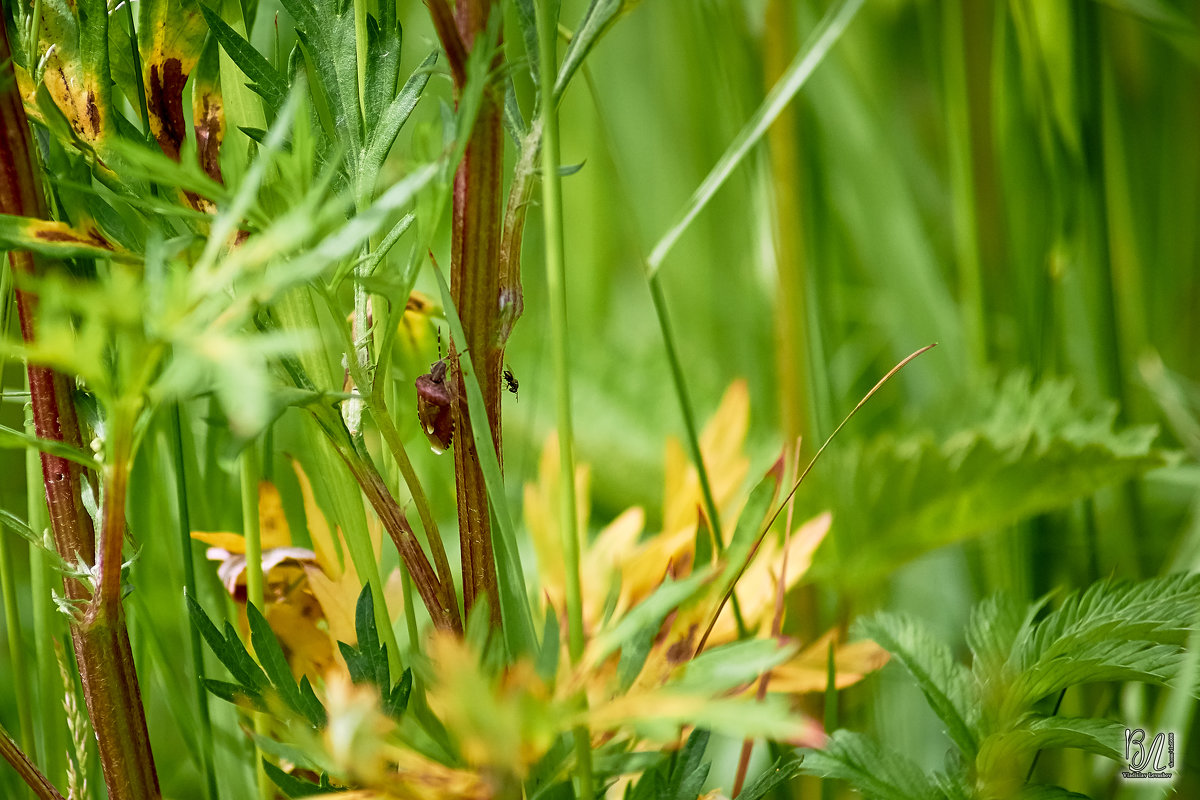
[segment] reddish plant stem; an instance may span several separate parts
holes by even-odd
[[[400,554],[435,626],[440,629],[461,633],[463,629],[453,585],[439,580],[404,514],[373,465],[364,459],[348,458],[343,454],[344,459]]]
[[[482,390],[494,446],[501,455],[500,403],[502,386],[503,342],[500,313],[501,192],[503,167],[502,98],[498,87],[491,83],[485,88],[475,125],[454,180],[451,267],[451,295],[461,319],[467,342],[452,342],[452,348],[469,348]],[[467,614],[482,597],[487,599],[493,627],[501,626],[496,566],[492,543],[489,505],[478,453],[471,435],[471,424],[462,375],[456,371],[457,396],[453,411],[456,440],[454,450],[464,603]],[[494,5],[490,0],[459,0],[454,10],[457,35],[445,30],[444,18],[437,26],[448,56],[453,62],[456,48],[463,47],[467,53],[481,40]],[[461,90],[466,79],[465,71],[455,70],[456,90]],[[430,6],[437,23],[440,0],[431,0]]]
[[[111,800],[143,800],[160,796],[134,663],[118,596],[114,612],[71,627],[72,640],[88,711],[97,738],[104,777]],[[46,219],[45,205],[35,173],[28,124],[10,64],[0,79],[0,163],[0,212]],[[95,565],[95,532],[82,500],[81,467],[62,458],[42,452],[41,459],[50,521],[56,548],[64,560]],[[36,435],[82,449],[82,439],[67,377],[47,367],[27,365]],[[22,338],[27,342],[34,341],[37,296],[20,288],[16,293]],[[30,252],[9,252],[9,261],[17,277],[38,275],[38,263]],[[81,604],[91,600],[91,593],[81,581],[65,579],[66,597]],[[11,55],[6,29],[0,24],[0,66],[10,63]],[[119,517],[124,534],[123,492]]]
[[[40,800],[65,800],[57,790],[29,759],[26,755],[4,730],[0,727],[0,754],[14,769],[25,783],[32,789],[35,796]]]

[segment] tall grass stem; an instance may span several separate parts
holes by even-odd
[[[200,597],[195,571],[190,513],[187,496],[186,461],[180,411],[178,404],[173,404],[170,410],[169,427],[172,440],[169,449],[175,460],[174,466],[177,520],[186,595],[192,597]],[[217,800],[218,791],[214,761],[215,749],[212,724],[208,703],[208,694],[203,683],[205,675],[204,658],[199,629],[194,625],[188,625],[193,669],[192,677],[200,727],[197,738],[200,745],[199,761],[205,778],[205,800]]]
[[[571,409],[569,342],[561,180],[558,108],[553,98],[557,69],[557,2],[542,0],[536,4],[540,70],[539,107],[542,124],[542,184],[545,260],[551,327],[551,346],[555,380],[560,477],[560,525],[564,557],[565,591],[568,619],[568,650],[573,663],[578,663],[583,653],[584,640],[580,567],[580,536],[575,489],[574,443]],[[591,760],[590,734],[584,725],[574,729],[579,784],[577,796],[590,800],[594,794]],[[586,705],[586,697],[581,694],[581,704]]]

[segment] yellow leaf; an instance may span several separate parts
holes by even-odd
[[[742,450],[749,423],[749,394],[745,380],[737,380],[727,389],[717,410],[706,426],[700,438],[700,447],[717,507],[723,522],[739,509],[732,506],[739,498],[739,493],[749,469],[749,462]],[[697,510],[703,504],[698,474],[693,466],[689,464],[679,444],[669,440],[666,475],[664,515],[664,531],[671,533],[684,529],[694,530],[698,520]]]
[[[537,556],[542,586],[553,604],[559,608],[563,608],[565,583],[560,516],[560,478],[558,438],[554,433],[547,437],[539,462],[537,481],[524,486],[524,516]],[[585,541],[586,526],[590,513],[588,494],[590,469],[585,464],[577,464],[575,478],[577,522],[581,542]]]
[[[343,551],[326,518],[317,503],[311,482],[298,463],[293,460],[292,465],[298,481],[302,496],[308,530],[318,564],[331,579],[337,579],[343,572]]]
[[[565,716],[529,662],[518,662],[498,676],[488,675],[479,663],[479,657],[463,640],[452,634],[437,632],[429,641],[427,652],[432,662],[432,680],[427,695],[430,708],[456,740],[467,763],[475,767],[486,767],[523,777],[531,766],[547,751],[566,724]]]
[[[267,551],[276,548],[292,546],[292,539],[278,490],[274,485],[267,481],[261,481],[259,485],[259,519],[261,548],[265,556]],[[191,537],[234,554],[243,554],[246,548],[244,535],[229,532],[192,532]]]
[[[768,687],[770,691],[794,694],[825,691],[827,683],[827,660],[830,643],[836,641],[837,630],[831,630],[787,662],[774,668]],[[835,685],[839,689],[849,686],[861,680],[869,673],[879,669],[889,661],[889,653],[873,641],[864,640],[847,644],[834,644]]]

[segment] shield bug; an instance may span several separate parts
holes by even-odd
[[[439,454],[451,447],[454,430],[452,411],[453,398],[451,388],[447,381],[448,367],[445,359],[441,358],[432,364],[430,372],[420,376],[415,381],[418,418],[422,428],[434,452]],[[439,356],[440,354],[440,335],[439,337]]]
[[[510,366],[506,365],[502,375],[505,382],[507,390],[512,393],[516,397],[518,393],[519,383]]]

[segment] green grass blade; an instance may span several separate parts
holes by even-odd
[[[648,269],[651,277],[655,274],[679,239],[732,173],[739,165],[828,54],[863,4],[863,0],[844,0],[830,10],[759,108],[738,134],[709,174],[692,195],[679,218],[664,234],[652,250],[648,260]]]
[[[493,544],[496,558],[498,589],[506,643],[511,658],[537,652],[537,642],[514,528],[497,455],[489,426],[485,403],[468,351],[463,351],[459,356],[459,365],[466,388],[473,438],[480,456],[480,464],[496,524],[493,529]],[[446,317],[456,341],[467,341],[445,277],[435,266],[433,270],[437,280]]]

